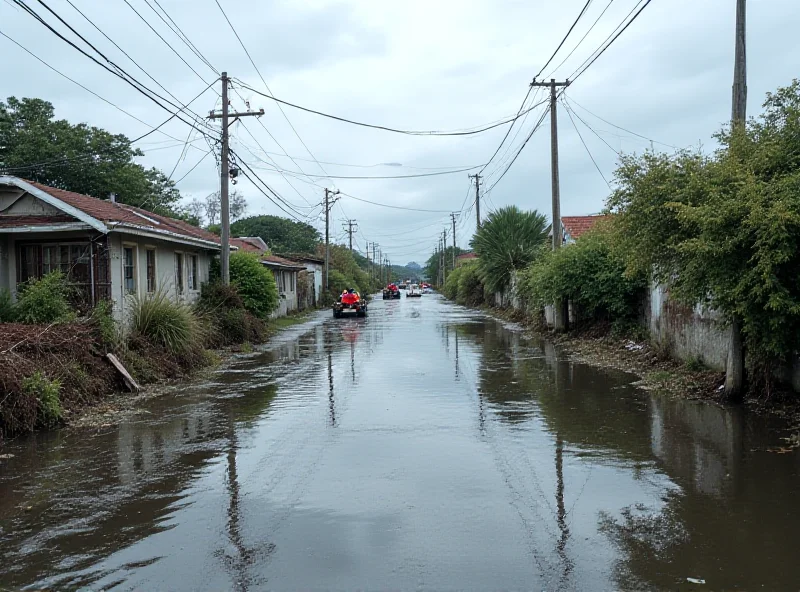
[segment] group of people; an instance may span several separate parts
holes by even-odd
[[[352,288],[346,288],[342,293],[339,298],[339,302],[350,304],[360,301],[360,294]]]

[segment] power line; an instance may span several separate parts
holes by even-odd
[[[562,102],[573,125],[573,126],[589,156],[598,172],[599,173],[610,190],[612,190],[611,186],[595,160],[581,134],[580,133],[572,115],[571,111],[565,101],[562,100]]]
[[[596,54],[584,68],[583,64],[576,69],[572,76],[569,77],[573,82],[585,72],[614,42],[642,12],[651,2],[651,0],[646,0],[645,2],[638,11],[607,44],[600,49],[599,53],[595,52]],[[635,6],[631,13],[637,7]]]
[[[673,145],[654,140],[650,138],[629,130],[611,122],[594,113],[579,103],[571,96],[567,97],[565,96],[568,100],[571,106],[573,103],[591,115],[599,119],[605,123],[632,135],[651,142],[672,148],[675,150],[679,150],[679,148]]]
[[[245,167],[267,190],[272,196],[262,189],[243,169],[241,172],[263,195],[285,213],[299,222],[304,222],[305,220],[298,217],[299,216],[307,219],[308,217],[300,212],[294,211],[290,204],[287,202],[258,176],[249,166],[246,162],[240,160],[237,155],[237,161]],[[232,150],[230,152],[236,156]],[[284,204],[287,208],[283,207]]]
[[[465,172],[479,168],[481,165],[449,171],[444,171],[429,173],[424,173],[405,175],[377,176],[353,176],[331,175],[305,175],[307,176],[317,178],[338,179],[361,180],[401,179],[410,178],[431,177]],[[284,171],[296,175],[299,174],[291,171],[290,171]],[[280,173],[280,169],[275,169],[279,171]]]
[[[185,65],[191,69],[194,74],[204,82],[207,82],[180,54],[147,20],[130,4],[129,0],[123,0],[133,11],[159,38]]]
[[[615,0],[610,0],[606,6],[597,18],[579,41],[566,57],[558,64],[546,78],[551,77],[574,53],[593,29],[605,13],[608,10]]]
[[[547,67],[554,58],[565,42],[593,0],[588,0],[584,6],[568,31],[554,52],[534,78],[534,80],[542,75],[542,74]]]
[[[247,56],[268,92],[272,95],[272,92],[239,35],[221,5],[219,0],[215,0],[216,3]],[[311,157],[311,158],[315,160],[320,169],[324,172],[326,172],[324,168],[319,162],[303,140],[286,114],[280,106],[278,105],[280,111],[294,133]]]
[[[182,181],[202,163],[212,151],[207,151],[201,158],[191,169],[184,174],[181,178],[174,182],[176,186]]]
[[[367,203],[378,206],[394,209],[401,210],[422,212],[437,213],[449,213],[451,210],[442,210],[424,209],[390,205],[372,201],[361,198],[342,192],[341,195],[346,196],[361,202]]]
[[[178,37],[199,59],[213,71],[215,75],[219,76],[221,74],[198,49],[157,0],[153,0],[153,1],[170,21],[169,24],[154,7],[150,4],[150,0],[144,0],[148,6]]]
[[[538,105],[533,106],[527,110],[495,123],[481,126],[476,129],[464,131],[449,131],[427,130],[423,131],[405,130],[380,125],[361,122],[329,114],[292,103],[254,89],[239,80],[239,84],[250,91],[270,99],[278,103],[286,105],[297,109],[324,117],[353,125],[375,129],[407,135],[430,136],[464,136],[477,134],[511,123],[529,111],[537,107]]]
[[[573,111],[573,114],[597,137],[612,151],[619,156],[621,156],[621,152],[616,150],[589,125],[579,114]]]

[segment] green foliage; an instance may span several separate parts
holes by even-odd
[[[173,215],[179,214],[180,194],[172,181],[156,168],[146,169],[135,162],[135,158],[144,155],[141,151],[132,147],[127,137],[81,123],[74,125],[64,120],[56,120],[53,104],[40,99],[9,97],[6,103],[0,102],[0,163],[9,174],[23,173],[26,178],[59,188],[102,198],[113,192],[120,202],[145,208],[160,214]],[[13,167],[27,167],[30,163],[49,163],[38,167],[15,171]]]
[[[142,338],[150,344],[162,347],[175,354],[182,354],[198,348],[202,342],[201,327],[197,318],[190,307],[182,303],[177,303],[170,299],[166,292],[160,291],[145,297],[134,297],[130,318],[130,328],[132,336]]]
[[[257,318],[247,311],[236,286],[225,286],[219,283],[203,285],[200,300],[197,307],[202,319],[209,324],[207,335],[207,345],[211,347],[220,347],[251,342],[262,342],[266,333],[266,327],[263,321]]]
[[[625,261],[612,247],[611,234],[605,229],[599,228],[579,238],[575,244],[566,245],[555,251],[547,251],[520,275],[520,289],[523,297],[539,308],[560,300],[570,300],[577,308],[581,317],[593,320],[613,320],[633,317],[637,313],[646,285],[646,276],[641,273],[626,275]]]
[[[245,309],[259,318],[266,319],[278,306],[278,292],[273,273],[260,262],[260,258],[257,254],[240,251],[230,254],[230,273],[231,285],[235,286],[244,304]]]
[[[767,96],[764,114],[744,125],[723,129],[717,136],[723,146],[711,157],[683,153],[673,156],[647,154],[640,157],[626,157],[616,177],[620,187],[609,200],[609,208],[618,214],[619,243],[627,246],[629,269],[653,267],[658,279],[669,283],[673,295],[691,305],[701,301],[722,312],[727,319],[740,319],[751,369],[755,369],[767,384],[772,380],[774,365],[784,361],[800,347],[800,160],[800,83],[796,82]]]
[[[41,371],[37,371],[32,375],[22,380],[22,390],[25,395],[33,397],[38,401],[39,416],[39,420],[42,425],[46,427],[53,427],[59,422],[62,416],[62,409],[59,395],[61,384],[59,380],[49,380]]]
[[[267,215],[261,215],[244,218],[235,222],[231,226],[232,236],[257,236],[262,238],[273,252],[280,253],[303,253],[307,254],[314,253],[321,238],[317,230],[308,224],[277,216]]]
[[[439,253],[433,253],[428,259],[425,266],[421,272],[417,271],[410,276],[413,277],[423,275],[432,282],[436,282],[439,277],[440,267],[441,261]],[[455,257],[467,251],[457,247],[450,246],[445,249],[444,259],[445,261],[445,269],[448,274],[453,270],[453,255],[455,250]]]
[[[17,302],[14,308],[14,316],[16,321],[29,324],[41,324],[71,321],[75,316],[68,299],[73,291],[67,280],[66,276],[59,271],[48,273],[40,279],[31,279],[20,287]]]
[[[15,315],[14,304],[12,300],[12,294],[6,289],[0,289],[0,323],[9,322],[13,322]]]
[[[455,301],[458,295],[459,279],[463,271],[463,267],[453,270],[447,277],[445,283],[441,290],[442,294],[447,298]]]
[[[339,245],[330,245],[330,254],[329,296],[337,297],[345,287],[354,289],[365,295],[376,291],[381,288],[378,281],[370,277],[369,273],[362,267],[367,265],[366,259],[352,252],[346,247]],[[319,249],[319,255],[324,257],[324,248],[322,245]]]
[[[490,292],[502,291],[510,284],[512,272],[522,269],[531,263],[541,252],[547,240],[547,221],[545,216],[535,211],[523,211],[515,206],[507,206],[492,212],[471,240],[471,244],[478,258],[478,272],[481,280]]]
[[[358,286],[352,279],[345,277],[345,275],[339,271],[331,268],[329,275],[329,292],[333,295],[337,296],[342,293],[346,289],[351,288],[360,292],[360,288]]]
[[[476,263],[468,263],[457,269],[456,272],[460,272],[458,275],[458,288],[456,297],[456,301],[460,304],[473,307],[479,306],[485,302],[485,288],[481,279],[478,267]]]
[[[112,303],[107,300],[102,300],[96,304],[91,314],[91,318],[97,327],[103,344],[113,349],[119,343],[120,338],[116,323],[113,317],[112,310]]]

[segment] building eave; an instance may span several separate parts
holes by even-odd
[[[153,238],[157,238],[173,242],[206,248],[219,251],[221,248],[220,244],[196,237],[192,237],[166,230],[140,226],[128,223],[110,223],[109,232],[115,232],[124,233]]]
[[[12,227],[0,227],[0,234],[26,233],[53,232],[79,231],[92,229],[92,226],[81,222],[65,222],[67,223],[16,226]]]

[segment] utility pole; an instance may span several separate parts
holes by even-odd
[[[372,245],[372,277],[376,279],[377,279],[377,275],[376,262],[377,262],[376,255],[377,243],[373,242]]]
[[[731,131],[735,134],[737,128],[744,128],[746,121],[747,82],[746,71],[746,0],[737,0],[736,9],[735,55],[734,78],[732,92],[732,112]],[[742,399],[744,388],[745,370],[744,366],[745,360],[741,322],[741,318],[734,314],[731,320],[729,346],[726,367],[726,375],[724,387],[725,396],[733,401]]]
[[[560,248],[563,242],[560,208],[560,190],[558,144],[557,108],[557,86],[565,87],[571,84],[568,80],[564,82],[556,82],[555,78],[547,82],[538,82],[534,79],[530,86],[550,88],[551,141],[551,177],[552,199],[552,220],[553,250]],[[568,327],[568,301],[554,302],[554,327],[556,331],[565,331]]]
[[[349,236],[349,247],[352,253],[353,249],[353,233],[358,230],[358,227],[355,219],[349,219],[345,221],[345,226],[343,227]]]
[[[456,264],[456,217],[459,215],[456,213],[451,213],[453,236],[452,235],[453,243],[452,264],[452,268],[454,271]]]
[[[476,230],[480,228],[481,224],[480,209],[480,191],[479,193],[480,185],[480,180],[482,179],[482,175],[476,174],[467,176],[471,178],[475,177],[476,197],[475,201],[476,219]]]
[[[446,281],[446,247],[447,243],[446,238],[446,228],[442,234],[442,243],[443,247],[442,254],[442,285],[444,285]]]
[[[330,210],[338,198],[331,199],[331,197],[340,194],[339,190],[333,191],[327,188],[324,189],[325,195],[324,199],[325,221],[325,289],[329,290],[329,263],[330,253],[329,234]]]
[[[250,111],[238,113],[229,113],[228,87],[229,79],[226,72],[221,72],[222,88],[222,110],[219,114],[214,111],[210,111],[208,119],[222,119],[221,140],[220,194],[221,204],[220,210],[221,218],[221,254],[220,258],[222,282],[228,286],[230,282],[229,260],[230,256],[230,218],[229,195],[229,179],[237,175],[239,170],[229,170],[229,126],[240,118],[248,116],[260,116],[264,114],[263,108],[258,111]]]

